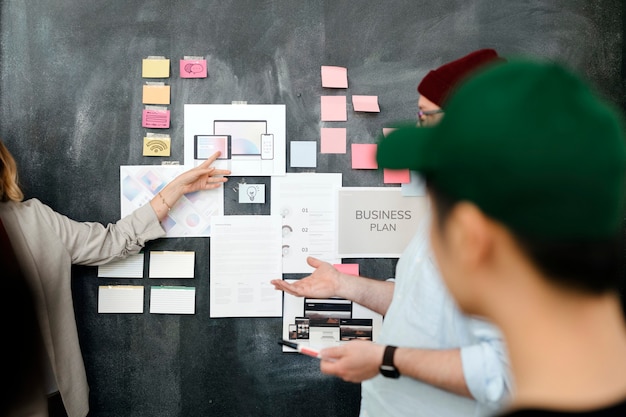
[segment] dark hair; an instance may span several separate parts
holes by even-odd
[[[517,233],[512,232],[520,248],[540,271],[545,275],[547,280],[562,287],[596,295],[611,292],[623,291],[624,285],[624,279],[621,266],[622,240],[620,235],[602,240],[580,240],[552,241],[534,237],[522,236]],[[427,186],[432,200],[437,219],[437,227],[443,228],[453,208],[460,201],[450,197],[439,190],[426,178]]]

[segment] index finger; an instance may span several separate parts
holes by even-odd
[[[218,151],[215,153],[198,165],[197,164],[196,169],[205,170],[209,168],[211,168],[211,166],[219,156],[220,152]]]
[[[213,163],[221,155],[221,151],[218,150],[209,157],[205,163],[208,161],[209,165]]]

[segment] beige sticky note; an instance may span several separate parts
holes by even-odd
[[[142,60],[142,78],[169,78],[170,74],[170,59],[154,58],[148,58]]]
[[[143,156],[170,156],[171,148],[171,141],[170,137],[160,137],[144,137],[143,146]]]
[[[143,85],[143,104],[170,104],[170,85]]]

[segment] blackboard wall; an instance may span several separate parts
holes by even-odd
[[[195,0],[165,1],[3,0],[0,12],[0,135],[16,157],[27,198],[36,197],[75,220],[113,222],[119,218],[119,166],[183,161],[183,104],[188,103],[228,104],[235,100],[256,104],[286,104],[288,140],[319,140],[320,127],[348,127],[348,143],[372,143],[387,122],[416,117],[417,83],[429,70],[478,48],[493,47],[505,56],[531,55],[566,63],[590,80],[608,100],[624,109],[623,3],[619,0],[504,1],[498,0],[395,0],[391,1]],[[282,354],[276,340],[281,336],[281,318],[210,319],[208,300],[210,238],[161,239],[148,244],[146,250],[195,250],[197,277],[182,284],[197,286],[195,316],[148,314],[149,295],[143,315],[97,314],[97,285],[112,283],[155,285],[150,279],[120,281],[97,278],[97,268],[76,266],[73,270],[74,301],[91,391],[91,416],[352,416],[358,413],[361,387],[319,373],[319,361],[299,355]],[[142,157],[142,139],[146,132],[141,126],[142,96],[141,59],[149,55],[162,55],[171,59],[172,154],[171,158]],[[347,123],[320,123],[321,94],[379,95],[381,114],[354,114],[349,107]],[[317,172],[342,172],[344,186],[382,186],[382,172],[350,170],[350,153],[343,155],[318,155]],[[184,81],[178,77],[177,61],[186,55],[202,55],[208,59],[209,78]],[[270,205],[239,205],[234,187],[249,178],[232,178],[225,188],[226,214],[269,214]],[[323,90],[320,84],[320,65],[347,66],[350,87],[345,91]],[[363,275],[384,279],[394,275],[395,259],[358,259]],[[254,179],[269,185],[269,177]]]

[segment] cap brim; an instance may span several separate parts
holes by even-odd
[[[381,136],[378,143],[376,159],[379,168],[398,169],[408,169],[422,172],[428,170],[429,163],[426,149],[434,133],[434,129],[429,127],[417,127],[414,122],[411,124],[405,124],[392,128],[393,130],[385,136]]]

